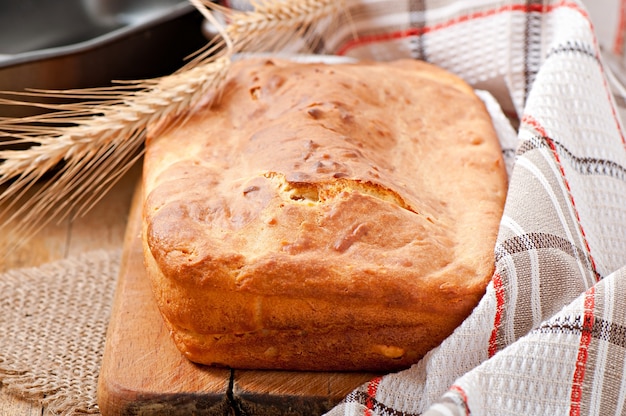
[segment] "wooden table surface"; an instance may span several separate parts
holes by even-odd
[[[140,176],[140,167],[136,166],[129,171],[107,195],[86,215],[73,221],[65,220],[47,226],[24,246],[10,252],[9,256],[0,262],[0,273],[13,268],[38,266],[51,261],[58,260],[81,253],[97,249],[113,249],[122,247],[132,197],[135,186]],[[42,415],[42,407],[20,399],[9,393],[0,383],[0,415],[22,416]],[[14,236],[11,232],[0,234],[0,252],[6,252]]]

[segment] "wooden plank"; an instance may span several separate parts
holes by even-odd
[[[59,221],[51,221],[22,245],[16,246],[16,242],[21,241],[23,236],[21,230],[14,228],[6,228],[0,235],[0,273],[11,269],[25,267],[33,267],[92,250],[101,249],[114,249],[122,246],[134,189],[136,183],[141,174],[141,165],[137,164],[126,173],[104,198],[95,205],[84,215],[71,221],[69,217]],[[38,184],[29,190],[27,194],[33,196],[42,185]],[[13,214],[17,207],[13,207],[6,213],[8,217]]]
[[[85,214],[73,220],[69,225],[69,233],[66,245],[66,256],[71,256],[93,250],[101,249],[108,250],[121,248],[124,241],[130,210],[136,184],[141,176],[142,168],[141,163],[137,163],[134,167],[129,170],[103,198]]]
[[[16,268],[33,267],[64,258],[66,254],[66,243],[70,230],[70,223],[67,219],[62,221],[49,223],[24,243],[20,243],[24,240],[24,235],[21,230],[14,228],[6,228],[0,234],[0,273]],[[15,207],[7,212],[7,217],[11,215],[15,212]],[[29,194],[33,194],[36,189],[31,189]],[[19,241],[20,245],[16,245]]]
[[[232,391],[233,405],[242,415],[271,416],[276,415],[293,416],[320,415],[328,411],[337,404],[354,389],[376,376],[375,374],[365,373],[309,372],[273,371],[242,371],[235,371]]]
[[[42,407],[32,401],[28,401],[11,393],[0,385],[0,415],[38,416],[42,416]]]
[[[103,415],[166,414],[190,414],[227,415],[230,409],[227,394],[230,378],[230,370],[197,366],[185,359],[177,350],[171,340],[152,297],[150,286],[143,267],[140,233],[140,192],[137,192],[131,211],[131,218],[126,235],[125,246],[99,379],[98,398],[99,406]]]

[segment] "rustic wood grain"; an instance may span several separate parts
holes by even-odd
[[[73,256],[88,251],[99,249],[110,249],[121,248],[124,240],[134,189],[141,175],[141,170],[138,164],[128,175],[124,176],[118,185],[107,196],[84,215],[76,218],[68,224],[69,230],[65,250],[65,256]]]
[[[42,407],[32,402],[23,400],[18,397],[7,392],[4,389],[0,388],[0,415],[15,416],[42,416]]]
[[[11,228],[0,233],[0,253],[4,254],[0,259],[0,273],[11,269],[23,267],[32,267],[92,250],[121,248],[127,224],[129,211],[135,186],[141,174],[141,165],[136,165],[89,211],[85,215],[72,220],[68,217],[62,220],[53,220],[25,243],[16,247],[15,242],[20,241],[23,236],[20,229]],[[30,191],[31,196],[37,191],[38,187],[34,186]],[[9,210],[9,215],[16,210]]]
[[[31,267],[38,266],[48,262],[61,259],[66,256],[66,244],[70,230],[69,219],[58,222],[54,222],[49,224],[41,230],[32,238],[25,243],[16,245],[25,236],[17,229],[11,228],[0,233],[0,273],[14,268]]]
[[[348,394],[357,387],[373,378],[376,374],[364,373],[309,372],[247,371],[236,370],[234,374],[232,392],[233,405],[241,415],[271,416],[276,415],[294,416],[313,415],[320,415],[328,411],[337,404]]]

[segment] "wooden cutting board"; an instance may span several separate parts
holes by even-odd
[[[348,373],[232,370],[196,365],[185,359],[178,351],[171,340],[152,297],[150,286],[143,267],[141,236],[141,191],[136,189],[126,233],[122,260],[99,379],[98,392],[99,407],[104,416],[159,414],[176,415],[320,415],[330,409],[354,389],[374,377],[373,373]]]

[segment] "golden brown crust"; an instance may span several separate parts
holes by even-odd
[[[467,316],[480,299],[493,271],[493,249],[506,191],[506,177],[497,138],[483,104],[464,81],[432,65],[417,61],[331,65],[292,63],[288,61],[259,59],[236,63],[220,103],[197,113],[182,127],[158,137],[149,137],[145,162],[144,242],[147,268],[160,309],[178,346],[192,361],[243,368],[274,368],[316,370],[387,370],[406,367],[442,341]]]

